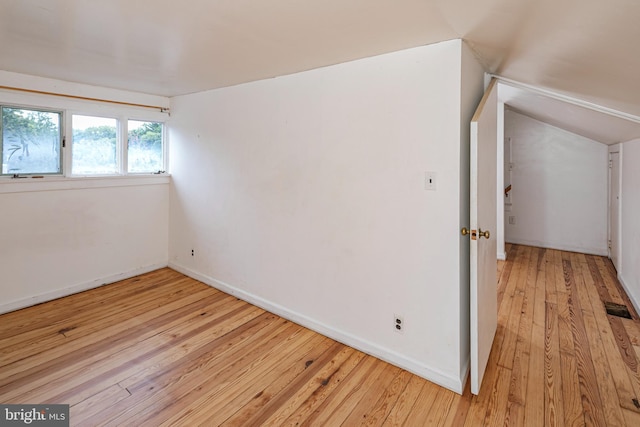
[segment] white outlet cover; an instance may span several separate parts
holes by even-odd
[[[403,316],[397,315],[394,314],[393,323],[394,330],[398,333],[402,334],[403,333],[405,328],[405,324]],[[399,329],[396,327],[397,321],[398,320],[400,321],[401,329]]]

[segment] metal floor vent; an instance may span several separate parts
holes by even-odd
[[[619,317],[627,318],[628,319],[633,319],[628,309],[625,305],[618,304],[611,302],[604,302],[605,307],[607,314]]]

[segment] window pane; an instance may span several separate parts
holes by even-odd
[[[142,121],[128,120],[128,172],[138,173],[147,172],[155,172],[163,170],[163,147],[162,140],[163,124],[156,122],[148,122]]]
[[[6,107],[2,107],[2,174],[38,174],[61,173],[61,113]]]
[[[72,174],[114,174],[118,172],[117,151],[116,147],[117,135],[117,120],[112,118],[107,118],[78,115],[73,115],[72,121],[73,133],[72,158]]]

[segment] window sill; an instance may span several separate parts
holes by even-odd
[[[99,188],[153,185],[169,184],[170,180],[170,174],[154,175],[145,175],[102,176],[98,177],[76,177],[46,176],[42,178],[28,178],[13,179],[9,177],[0,179],[0,194],[7,193],[16,193],[69,190]]]

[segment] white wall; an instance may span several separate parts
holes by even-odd
[[[56,298],[166,266],[168,262],[169,177],[163,176],[141,176],[89,178],[67,178],[60,176],[42,178],[13,179],[0,176],[0,313]],[[168,98],[120,91],[0,71],[0,85],[108,99],[126,102],[168,105]],[[162,120],[166,115],[158,112],[115,106],[111,104],[25,93],[17,91],[0,90],[0,103],[60,109],[68,113],[72,111],[117,116],[125,111],[128,116],[144,119]],[[68,143],[64,155],[68,159],[70,147]]]
[[[168,182],[151,186],[122,181],[117,187],[82,188],[38,191],[2,192],[13,191],[12,183],[0,184],[0,233],[2,240],[0,247],[1,295],[0,313],[69,294],[155,269],[167,265],[168,195]]]
[[[605,145],[549,125],[509,110],[505,114],[505,137],[511,137],[511,155],[513,166],[511,173],[511,212],[506,212],[506,238],[508,242],[602,255],[607,255],[608,203],[608,151]],[[509,224],[509,216],[515,216],[516,225]]]
[[[621,241],[621,266],[617,275],[635,306],[636,310],[640,310],[640,224],[638,220],[640,209],[640,167],[640,138],[621,145],[622,172],[621,207],[621,231],[620,235]]]
[[[349,344],[404,367],[452,389],[462,391],[462,331],[469,327],[461,325],[461,280],[465,273],[461,268],[461,190],[468,186],[461,177],[461,139],[464,128],[459,119],[472,113],[471,101],[461,95],[461,63],[464,54],[465,84],[482,79],[480,67],[469,64],[470,56],[456,40],[296,74],[172,99],[171,156],[170,266]],[[437,172],[437,191],[424,190],[425,171]],[[405,316],[405,333],[394,332],[393,314]]]

